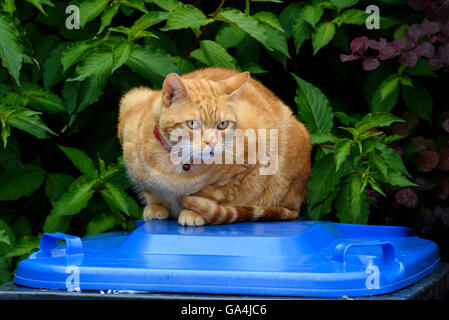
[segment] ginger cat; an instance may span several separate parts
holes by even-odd
[[[132,89],[121,98],[118,132],[129,174],[146,203],[143,220],[177,218],[180,225],[199,226],[207,224],[222,224],[261,220],[290,220],[298,218],[300,208],[306,194],[306,188],[311,168],[311,141],[305,126],[297,120],[290,109],[266,87],[250,77],[249,73],[219,68],[206,68],[182,76],[172,73],[165,78],[162,90],[157,91],[142,87]],[[274,129],[277,134],[274,138],[268,133],[269,138],[267,156],[276,170],[274,174],[261,174],[261,169],[267,167],[266,161],[244,161],[229,163],[205,163],[204,160],[215,161],[227,152],[233,156],[242,151],[246,158],[250,153],[248,136],[240,150],[237,144],[231,147],[223,140],[238,130]],[[189,150],[182,162],[173,163],[171,152],[177,143],[169,137],[177,130],[183,130],[191,140],[181,146]],[[193,145],[194,135],[200,133],[200,144]],[[256,143],[261,140],[258,135]]]

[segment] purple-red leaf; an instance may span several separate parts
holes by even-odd
[[[400,205],[409,209],[411,209],[415,208],[418,203],[418,198],[415,192],[410,188],[403,188],[396,193],[395,198],[396,203]]]
[[[419,11],[423,10],[424,9],[430,4],[430,0],[407,0],[408,3],[414,10]]]
[[[428,36],[436,33],[440,31],[441,29],[441,23],[439,22],[434,22],[430,21],[426,18],[425,17],[421,25],[424,31]]]
[[[444,63],[439,59],[434,57],[428,60],[428,65],[431,70],[437,70],[443,67],[444,67]]]
[[[406,137],[409,133],[407,124],[403,123],[395,123],[392,127],[392,132],[394,135],[398,135]]]
[[[340,60],[343,62],[352,61],[356,60],[360,58],[360,56],[354,55],[352,55],[340,54]]]
[[[399,50],[402,49],[406,46],[406,42],[402,39],[400,38],[396,38],[398,39],[394,39],[391,43],[391,45],[395,50]]]
[[[409,40],[415,43],[419,41],[418,40],[426,34],[426,33],[421,25],[417,24],[413,24],[409,29],[405,29],[404,32],[404,36]]]
[[[433,57],[435,52],[435,49],[433,45],[427,42],[424,42],[422,43],[416,47],[415,52],[418,56],[423,56],[429,58]]]
[[[379,51],[379,59],[381,60],[385,60],[390,59],[397,55],[397,51],[392,47],[390,46],[388,46],[383,49]]]
[[[449,132],[449,118],[445,119],[442,123],[442,127],[444,131]]]
[[[424,137],[420,136],[416,136],[416,137],[411,138],[411,145],[415,148],[421,151],[422,151],[426,150],[429,146],[428,142],[427,141]]]
[[[403,53],[399,59],[399,63],[400,63],[407,66],[407,67],[414,68],[417,63],[418,59],[418,55],[413,51],[408,51]]]
[[[439,47],[437,51],[437,55],[436,56],[439,60],[447,65],[449,65],[449,44],[447,43],[444,45]]]
[[[365,71],[368,71],[373,70],[379,67],[380,63],[378,59],[376,58],[365,58],[364,60],[363,58],[362,66]]]
[[[350,49],[353,54],[356,52],[363,54],[368,48],[368,43],[369,39],[365,36],[361,37],[359,37],[352,40],[350,44]]]
[[[432,0],[426,8],[426,17],[431,21],[436,21],[446,19],[449,15],[449,0]]]
[[[429,172],[433,170],[438,164],[439,160],[439,155],[437,152],[433,151],[421,151],[418,156],[416,163],[418,169],[423,172]]]

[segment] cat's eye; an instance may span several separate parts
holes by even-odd
[[[199,129],[201,127],[201,123],[200,121],[192,120],[188,120],[187,119],[186,124],[190,129]]]
[[[221,130],[222,130],[226,129],[229,125],[230,120],[229,122],[229,120],[226,120],[218,122],[216,127]]]

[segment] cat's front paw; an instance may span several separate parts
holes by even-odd
[[[183,210],[182,210],[178,217],[178,222],[180,225],[187,226],[202,226],[206,224],[206,222],[204,218],[200,215],[194,211],[186,209],[185,209]]]
[[[164,220],[169,218],[170,214],[167,208],[166,209],[163,205],[152,203],[147,205],[146,205],[144,209],[143,216],[144,221],[152,220],[155,219],[160,220]]]

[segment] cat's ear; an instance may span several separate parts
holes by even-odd
[[[250,78],[250,73],[248,72],[243,72],[224,80],[219,81],[220,86],[223,94],[224,94],[228,95],[230,100],[235,100],[248,82]]]
[[[184,85],[180,77],[175,73],[169,73],[166,77],[163,83],[162,90],[162,98],[165,105],[169,107],[172,103],[182,101],[186,96],[186,90]]]

